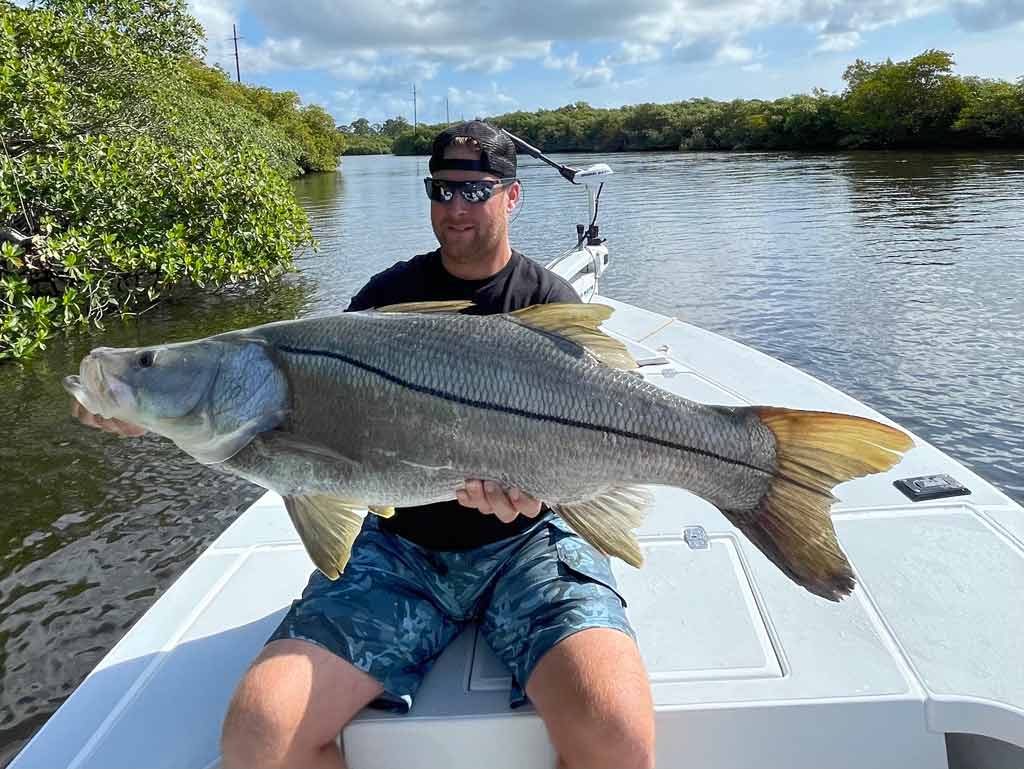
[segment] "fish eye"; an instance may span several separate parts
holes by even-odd
[[[140,354],[137,360],[139,367],[144,368],[148,368],[153,365],[155,357],[155,352],[147,350]]]

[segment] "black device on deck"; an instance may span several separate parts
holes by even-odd
[[[972,492],[947,474],[940,474],[895,480],[893,485],[913,501],[922,501],[954,496],[967,495]]]

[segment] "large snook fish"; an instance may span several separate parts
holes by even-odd
[[[683,487],[711,502],[790,578],[815,594],[836,601],[854,589],[853,573],[836,539],[829,513],[836,483],[890,468],[913,443],[902,431],[861,417],[767,407],[729,408],[699,404],[664,391],[626,370],[637,366],[622,344],[597,329],[612,311],[603,305],[549,304],[491,317],[458,314],[467,302],[403,304],[375,311],[274,323],[190,342],[131,349],[97,348],[82,361],[79,375],[65,378],[65,388],[92,412],[137,423],[171,440],[198,461],[279,492],[315,566],[333,579],[343,570],[366,508],[379,515],[392,515],[395,508],[452,499],[468,477],[514,485],[551,506],[577,532],[601,550],[638,566],[643,558],[633,532],[648,500],[639,483]]]

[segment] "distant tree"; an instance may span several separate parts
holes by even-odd
[[[953,54],[938,50],[929,50],[907,61],[872,64],[859,59],[849,66],[843,76],[847,85],[843,103],[844,127],[848,133],[847,143],[855,146],[861,144],[886,147],[928,145],[950,141],[953,137],[952,127],[969,94],[963,82],[952,74]]]
[[[366,136],[374,133],[368,119],[360,117],[353,121],[350,126],[349,132],[358,136]]]
[[[971,96],[953,126],[956,130],[983,140],[990,140],[1019,146],[1024,145],[1024,77],[1016,84],[1000,81],[965,77],[964,82]]]
[[[378,133],[393,138],[395,138],[404,132],[413,128],[404,117],[396,116],[396,117],[387,119],[380,128]]]

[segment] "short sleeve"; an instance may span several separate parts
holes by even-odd
[[[377,303],[375,299],[374,281],[371,279],[368,283],[361,288],[351,299],[349,304],[345,311],[350,312],[362,311],[376,307]]]
[[[583,301],[573,287],[566,281],[558,276],[553,275],[550,287],[546,295],[543,300],[546,303],[580,303]]]

